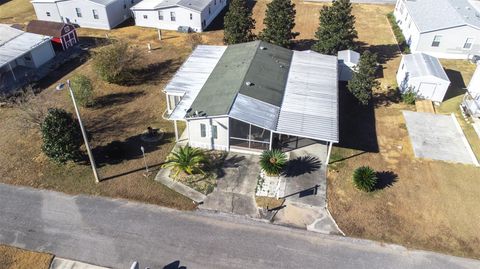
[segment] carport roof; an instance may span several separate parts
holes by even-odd
[[[438,58],[422,53],[416,53],[404,55],[404,61],[405,67],[411,78],[415,77],[419,77],[432,76],[450,82],[450,81]]]
[[[48,42],[51,38],[51,37],[26,32],[13,28],[8,25],[4,24],[0,24],[0,67],[7,65],[10,62],[23,55],[44,42]]]

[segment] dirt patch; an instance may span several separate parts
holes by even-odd
[[[45,253],[34,252],[21,249],[4,245],[0,245],[0,269],[30,269],[34,268],[39,269],[48,269],[53,258],[53,255]]]

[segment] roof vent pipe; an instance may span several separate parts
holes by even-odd
[[[262,50],[266,50],[267,48],[263,46],[260,46],[259,49]]]
[[[248,81],[247,80],[245,84],[247,85],[245,86],[253,86],[254,84],[252,82]]]

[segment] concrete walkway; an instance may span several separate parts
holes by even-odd
[[[113,199],[80,195],[72,196],[55,192],[0,184],[0,243],[35,251],[49,252],[67,258],[119,269],[129,269],[133,261],[138,261],[143,268],[161,269],[170,264],[178,265],[165,268],[211,269],[262,268],[288,269],[292,268],[391,269],[480,269],[480,261],[449,256],[431,252],[410,250],[400,246],[357,239],[324,235],[297,229],[272,225],[228,214],[211,214],[204,212],[185,212],[118,199]]]
[[[171,169],[164,169],[162,168],[157,174],[155,178],[155,181],[157,181],[161,183],[169,188],[174,190],[179,193],[189,198],[197,203],[200,203],[204,201],[206,197],[205,195],[183,184],[173,180],[169,177]]]
[[[255,190],[257,182],[257,178],[260,172],[259,161],[258,156],[234,153],[229,153],[224,164],[223,175],[218,178],[216,187],[213,192],[208,195],[204,201],[199,207],[200,209],[231,213],[244,216],[255,217],[260,216],[255,201]]]
[[[90,264],[72,260],[55,257],[52,262],[49,269],[108,269],[110,268],[98,266]]]
[[[285,175],[286,181],[285,194],[286,198],[285,207],[278,212],[273,220],[276,223],[289,225],[309,230],[327,234],[343,234],[339,229],[326,208],[326,187],[326,163],[327,146],[322,144],[317,143],[290,152],[290,163]]]

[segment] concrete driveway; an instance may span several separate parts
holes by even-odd
[[[407,111],[403,111],[406,124],[416,158],[423,158],[468,164],[473,164],[478,166],[478,162],[457,120],[454,115],[440,115],[436,114]]]
[[[215,190],[207,196],[203,203],[198,207],[202,209],[230,213],[253,217],[258,217],[259,213],[255,201],[255,190],[257,182],[257,177],[260,172],[259,161],[259,157],[254,155],[246,155],[234,153],[229,153],[224,164],[223,175],[220,175]]]
[[[289,225],[327,234],[341,234],[335,223],[326,208],[326,165],[327,145],[320,143],[316,143],[290,152],[290,159],[285,174],[285,194],[286,200],[284,208],[278,211],[274,219],[276,223]]]

